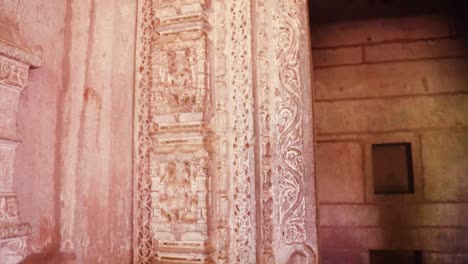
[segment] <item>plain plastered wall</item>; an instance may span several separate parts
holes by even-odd
[[[311,30],[313,50],[314,80],[314,100],[317,140],[316,164],[317,168],[317,188],[319,195],[319,246],[322,263],[368,263],[368,249],[397,249],[422,250],[425,263],[466,263],[468,259],[468,54],[468,41],[456,29],[451,18],[443,15],[418,16],[313,25]],[[415,194],[383,196],[373,195],[372,176],[370,165],[370,146],[374,143],[390,143],[407,142],[412,144],[415,170]]]

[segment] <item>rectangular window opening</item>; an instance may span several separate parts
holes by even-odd
[[[384,144],[372,144],[372,167],[374,183],[374,194],[405,194],[414,193],[414,183],[413,166],[411,144],[409,143],[388,143]]]

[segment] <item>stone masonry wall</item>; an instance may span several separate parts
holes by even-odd
[[[368,249],[397,249],[422,250],[424,263],[468,263],[468,42],[459,31],[451,18],[443,15],[428,15],[380,20],[355,21],[332,24],[312,25],[313,60],[315,85],[314,103],[318,143],[316,158],[319,205],[319,247],[322,264],[343,263],[368,263]],[[369,183],[372,176],[369,166],[371,143],[404,142],[412,143],[415,172],[415,194],[377,197]]]

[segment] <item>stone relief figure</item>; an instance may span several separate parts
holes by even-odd
[[[187,161],[182,165],[175,162],[169,162],[166,167],[166,171],[161,180],[160,211],[162,221],[168,223],[193,223],[197,222],[197,212],[198,198],[193,186],[194,178],[190,168],[191,164]]]
[[[178,49],[171,49],[157,52],[159,76],[155,86],[157,90],[153,92],[154,105],[157,106],[157,114],[174,113],[186,113],[202,111],[205,91],[206,87],[198,87],[197,82],[197,66],[196,51],[191,47],[181,47]]]

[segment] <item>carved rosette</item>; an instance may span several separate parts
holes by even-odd
[[[14,177],[15,173],[14,168],[16,148],[20,143],[17,131],[17,114],[21,91],[28,85],[28,74],[31,66],[38,67],[41,62],[40,54],[39,50],[32,50],[23,45],[18,36],[18,25],[10,22],[0,20],[0,135],[0,260],[4,263],[19,263],[25,258],[29,251],[28,241],[28,237],[31,233],[31,228],[29,224],[21,221],[18,206],[19,202],[13,187]]]

